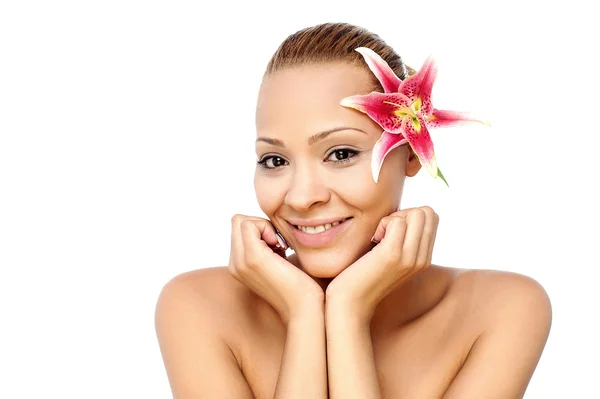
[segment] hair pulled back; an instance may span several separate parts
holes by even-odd
[[[303,29],[287,37],[280,45],[268,63],[265,73],[265,78],[279,70],[293,67],[334,62],[344,62],[368,69],[361,54],[354,50],[359,47],[368,47],[384,59],[401,80],[415,73],[413,69],[405,65],[400,56],[384,41],[377,35],[364,28],[347,23],[325,23]],[[373,86],[377,92],[384,90],[373,74]]]

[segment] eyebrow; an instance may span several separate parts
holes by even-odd
[[[352,130],[360,132],[365,134],[369,134],[368,133],[360,129],[352,127],[341,127],[337,127],[323,131],[312,136],[308,140],[308,144],[311,145],[315,144],[315,143],[324,139],[330,135],[336,132],[347,130]],[[276,146],[281,147],[285,147],[285,146],[282,140],[272,138],[264,137],[258,137],[255,142],[264,142]]]

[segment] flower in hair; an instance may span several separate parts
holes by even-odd
[[[361,47],[356,49],[364,58],[368,66],[382,85],[385,93],[373,92],[367,95],[356,95],[344,98],[339,103],[343,106],[356,109],[366,114],[383,128],[384,132],[374,146],[371,164],[373,178],[377,183],[380,170],[385,157],[395,148],[405,143],[410,145],[422,165],[434,178],[439,176],[448,185],[436,162],[433,144],[428,130],[429,128],[453,126],[466,123],[480,123],[488,125],[490,124],[469,114],[460,112],[440,110],[434,108],[431,102],[432,87],[437,73],[437,69],[432,58],[428,57],[421,68],[417,73],[402,80],[396,75],[388,64],[376,53],[369,48]]]

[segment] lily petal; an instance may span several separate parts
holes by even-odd
[[[376,122],[386,131],[390,133],[398,134],[402,133],[402,119],[409,115],[415,115],[410,108],[410,100],[405,96],[399,93],[385,93],[373,92],[367,95],[356,95],[344,98],[340,103],[343,106],[353,108],[367,114],[372,119]]]
[[[433,111],[430,116],[426,120],[428,127],[446,127],[476,123],[480,123],[490,127],[489,121],[484,120],[471,113],[459,112],[444,110],[433,109]]]
[[[432,57],[430,55],[425,61],[422,67],[416,74],[409,77],[402,81],[398,90],[401,93],[411,99],[411,102],[420,101],[419,108],[417,111],[424,115],[428,115],[432,112],[433,108],[431,104],[431,95],[432,89],[437,73],[437,67]]]
[[[373,177],[376,183],[385,157],[396,147],[408,142],[424,169],[435,178],[439,177],[448,184],[437,164],[432,141],[428,130],[429,128],[453,126],[461,124],[481,123],[490,126],[488,122],[470,113],[440,110],[435,109],[431,102],[432,89],[437,73],[437,67],[432,57],[428,57],[419,71],[414,75],[401,80],[381,57],[371,49],[361,47],[356,49],[363,57],[369,68],[381,84],[385,93],[373,92],[367,95],[358,95],[347,97],[341,100],[340,105],[362,111],[382,127],[384,131],[373,149],[371,164]]]
[[[412,120],[407,118],[403,121],[402,126],[403,134],[406,139],[418,158],[421,164],[434,178],[438,176],[438,169],[435,157],[433,143],[425,123],[419,117],[419,127],[415,126]]]
[[[373,149],[371,161],[371,168],[374,181],[377,183],[381,167],[386,156],[394,149],[408,141],[400,134],[394,134],[384,131],[379,139],[376,143]]]
[[[356,49],[363,57],[369,68],[380,82],[383,88],[386,93],[397,92],[402,81],[395,74],[391,68],[379,55],[369,48],[364,47],[360,47]]]

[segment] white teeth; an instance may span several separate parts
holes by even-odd
[[[344,220],[326,224],[324,225],[312,227],[313,226],[296,226],[298,229],[308,234],[317,234],[325,231],[332,227],[333,227],[339,224],[345,220],[344,218]]]

